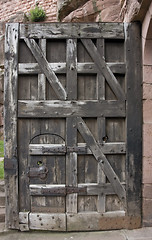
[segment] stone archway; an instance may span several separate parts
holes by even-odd
[[[142,34],[143,56],[143,225],[146,226],[151,226],[152,224],[152,207],[151,209],[152,201],[152,174],[151,176],[152,170],[152,2],[151,4],[143,22],[142,27]]]

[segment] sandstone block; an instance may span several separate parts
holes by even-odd
[[[152,206],[151,208],[152,204],[152,199],[143,199],[143,222],[144,226],[152,226]]]
[[[142,180],[143,184],[152,184],[152,157],[143,157],[143,178]]]
[[[143,99],[146,100],[147,99],[148,100],[152,100],[152,84],[143,84]]]
[[[143,198],[152,199],[152,184],[144,184],[143,187]]]
[[[150,84],[151,83],[152,85],[152,62],[151,65],[144,65],[143,68],[143,82],[145,83],[149,83]]]
[[[144,100],[143,103],[143,122],[146,123],[151,123],[152,125],[152,100]]]
[[[146,157],[152,157],[152,123],[145,123],[143,126],[143,156]]]

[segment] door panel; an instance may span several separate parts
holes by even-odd
[[[133,122],[129,121],[134,107],[131,103],[129,91],[131,83],[135,87],[140,79],[136,74],[139,70],[139,64],[135,65],[134,58],[135,71],[130,70],[129,50],[132,27],[139,28],[135,23],[128,31],[129,35],[125,34],[126,28],[125,24],[95,24],[35,24],[27,26],[23,24],[15,25],[19,32],[18,43],[11,42],[8,48],[10,52],[14,43],[18,56],[15,63],[18,68],[15,80],[9,79],[10,75],[6,76],[6,98],[8,98],[8,93],[12,91],[11,84],[16,81],[15,89],[17,93],[5,107],[9,109],[13,103],[15,107],[14,111],[16,119],[14,131],[9,134],[6,128],[6,141],[13,133],[17,147],[17,160],[12,160],[16,166],[17,172],[10,172],[8,163],[5,168],[9,183],[11,173],[16,179],[19,190],[15,189],[19,203],[18,211],[16,208],[16,224],[12,218],[12,212],[8,201],[8,213],[7,218],[11,228],[18,228],[23,231],[33,229],[57,231],[84,231],[129,228],[133,226],[140,226],[140,220],[141,214],[139,204],[132,217],[131,211],[134,207],[139,191],[134,190],[134,198],[132,194],[131,183],[136,188],[137,183],[135,179],[136,169],[140,169],[141,156],[139,156],[138,163],[134,157],[141,144],[139,140],[140,135],[133,131],[138,147],[128,153],[129,140]],[[11,56],[7,57],[6,72],[13,71],[9,63]],[[140,110],[134,117],[136,122],[140,117]],[[14,31],[11,23],[8,27],[10,32]],[[130,160],[133,170],[130,178]],[[8,152],[8,146],[6,143],[6,155]],[[140,98],[133,102],[139,102]],[[136,35],[140,34],[137,29]],[[9,117],[6,110],[6,117]],[[12,192],[8,190],[7,194]]]

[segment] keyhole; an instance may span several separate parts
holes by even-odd
[[[108,136],[107,135],[102,138],[103,142],[107,142],[108,140]]]
[[[43,162],[42,161],[38,161],[37,164],[38,166],[42,166],[43,164]]]

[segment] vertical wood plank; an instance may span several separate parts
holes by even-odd
[[[73,152],[71,153],[67,153],[66,160],[66,185],[69,186],[77,187],[77,153]],[[75,127],[76,125],[76,119],[74,118],[67,118],[66,123],[67,138],[66,141],[67,146],[71,147],[77,144],[77,128]],[[77,193],[75,193],[67,195],[67,202],[66,207],[67,213],[77,213]]]
[[[67,39],[67,50],[66,54],[67,70],[67,96],[68,100],[76,100],[77,98],[77,40],[75,39]],[[67,153],[66,160],[66,185],[69,186],[77,186],[77,153],[73,152],[71,153]],[[77,139],[76,118],[67,118],[66,121],[66,134],[67,134],[66,138],[66,142],[67,146],[72,146],[76,145],[77,141]],[[66,205],[66,209],[68,213],[77,213],[77,193],[75,193],[67,195],[66,200],[67,201]]]
[[[5,135],[5,172],[6,194],[6,224],[7,228],[15,229],[19,229],[18,203],[18,171],[17,148],[17,95],[18,73],[18,41],[19,23],[14,23],[6,25],[5,44],[5,79],[4,83],[5,83],[4,89],[5,97],[5,104],[4,102],[5,110],[4,116],[5,122],[5,129],[4,127]],[[7,165],[7,161],[14,161],[15,165],[15,169],[8,169]]]
[[[105,80],[104,76],[100,73],[98,73],[97,76],[97,80],[98,100],[105,100]],[[98,137],[98,141],[99,143],[103,143],[103,138],[106,134],[105,129],[105,118],[103,117],[99,117],[101,118],[97,118]],[[101,213],[105,212],[105,203],[106,199],[104,194],[100,195],[98,195],[97,209],[99,213]],[[98,168],[97,179],[98,184],[104,183],[106,182],[106,178],[104,173],[102,169],[101,168],[100,164],[98,164]],[[99,53],[101,57],[104,57],[105,52],[104,39],[97,39],[97,48]]]
[[[142,175],[142,59],[141,52],[142,54],[141,46],[141,42],[140,23],[132,23],[127,25],[125,25],[126,29],[126,57],[127,73],[126,77],[127,81],[127,180],[128,178],[127,187],[127,200],[128,214],[131,215],[141,216],[141,191],[142,181],[141,183]]]
[[[38,74],[38,100],[45,100],[46,98],[46,78],[44,74]],[[46,39],[40,39],[39,42],[40,49],[41,49],[45,57],[46,57]]]
[[[77,98],[77,40],[75,39],[68,39],[67,42],[67,53],[66,57],[67,67],[67,85],[68,99],[71,100],[76,100]]]

